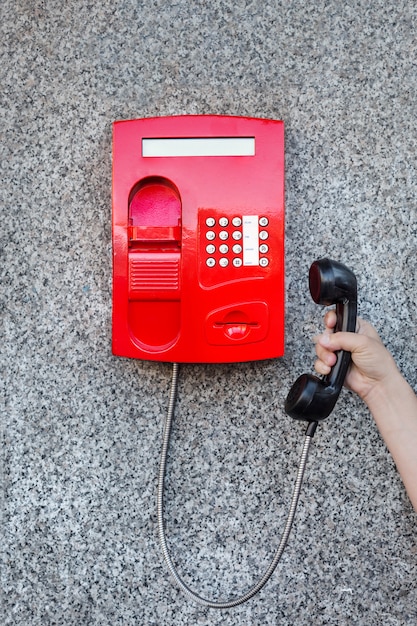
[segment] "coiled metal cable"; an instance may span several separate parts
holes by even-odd
[[[276,568],[286,546],[293,522],[299,497],[311,441],[315,431],[316,423],[312,422],[307,430],[302,451],[288,515],[278,548],[269,567],[257,583],[241,596],[228,600],[214,601],[204,598],[193,591],[181,578],[177,572],[170,555],[166,541],[163,508],[164,485],[168,450],[177,392],[179,364],[173,363],[172,377],[167,415],[164,428],[159,473],[157,496],[157,513],[159,537],[164,559],[171,574],[177,584],[190,599],[207,607],[222,609],[232,608],[244,603],[255,595],[267,582]]]

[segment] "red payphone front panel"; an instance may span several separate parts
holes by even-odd
[[[282,121],[222,116],[177,116],[114,122],[113,143],[113,353],[120,356],[172,362],[230,362],[263,359],[281,356],[284,350],[284,129]]]

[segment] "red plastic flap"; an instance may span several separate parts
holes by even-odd
[[[231,345],[234,343],[253,343],[265,339],[269,325],[268,305],[264,302],[243,302],[223,307],[210,313],[206,321],[206,332],[207,340],[210,344],[217,345]]]
[[[128,226],[128,237],[130,242],[137,242],[164,241],[179,242],[181,238],[181,228],[178,226]]]

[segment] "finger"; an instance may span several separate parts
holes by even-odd
[[[327,311],[324,317],[324,322],[327,332],[328,330],[332,331],[336,325],[337,318],[336,313],[334,309]]]
[[[322,361],[323,360],[317,359],[314,366],[317,373],[321,375],[328,375],[332,368]]]
[[[325,364],[331,368],[337,362],[337,357],[335,353],[329,350],[318,343],[316,345],[316,354],[319,360],[320,360]]]

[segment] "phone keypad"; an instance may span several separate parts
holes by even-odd
[[[230,267],[239,268],[256,266],[262,268],[267,268],[271,261],[268,255],[269,247],[266,242],[269,238],[269,219],[265,216],[253,216],[237,215],[230,218],[220,215],[206,215],[200,223],[200,231],[204,240],[203,249],[205,253],[205,265],[209,268],[225,268]]]

